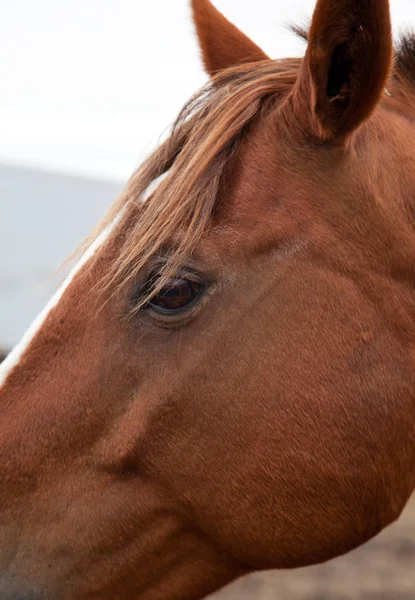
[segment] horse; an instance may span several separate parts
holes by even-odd
[[[415,37],[407,35],[393,45],[388,0],[317,0],[303,58],[272,60],[206,0],[192,0],[194,20],[209,83],[187,103],[167,138],[133,175],[120,197],[88,241],[68,278],[3,364],[0,373],[0,548],[0,595],[3,600],[117,600],[196,600],[246,574],[265,569],[295,568],[325,561],[357,548],[399,517],[415,486],[415,143]]]

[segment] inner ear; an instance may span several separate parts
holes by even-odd
[[[350,48],[348,42],[344,42],[335,47],[331,59],[328,74],[326,93],[328,98],[337,102],[341,101],[343,109],[347,107],[350,102],[351,92],[351,75],[353,67],[353,60],[350,52]]]

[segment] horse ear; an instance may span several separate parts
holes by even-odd
[[[202,54],[204,64],[208,73],[212,75],[225,68],[245,63],[269,59],[267,55],[252,41],[235,26],[231,23],[213,6],[209,0],[192,0],[193,14]]]
[[[308,46],[297,83],[294,89],[292,97],[297,118],[304,118],[304,113],[310,116],[313,133],[322,139],[344,138],[359,126],[371,113],[379,101],[387,81],[391,65],[393,49],[389,7],[389,0],[318,0],[308,37]]]

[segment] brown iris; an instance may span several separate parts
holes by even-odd
[[[202,291],[202,284],[193,280],[182,278],[169,278],[160,291],[151,298],[149,305],[156,310],[163,313],[175,313],[191,305],[200,295]]]

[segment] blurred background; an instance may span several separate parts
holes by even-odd
[[[25,0],[2,3],[0,26],[0,290],[0,353],[13,347],[58,284],[52,273],[88,234],[115,199],[133,170],[154,147],[191,94],[205,82],[187,0]],[[415,600],[415,506],[412,502],[400,521],[364,548],[327,565],[293,572],[253,576],[216,596],[223,599],[336,600]],[[215,5],[257,42],[272,58],[303,55],[304,45],[285,28],[288,23],[306,24],[312,13],[315,0],[214,0]],[[415,25],[415,0],[391,0],[394,33]]]

